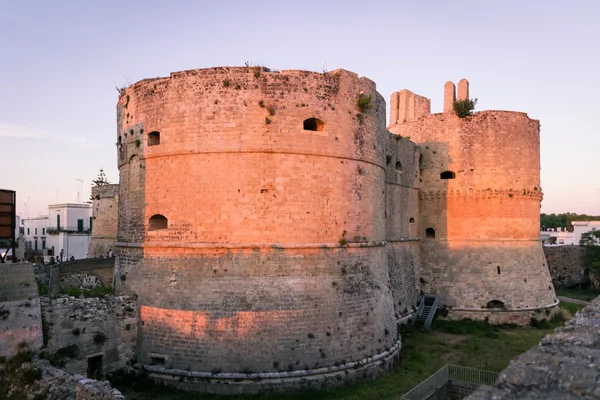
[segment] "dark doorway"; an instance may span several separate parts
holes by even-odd
[[[99,356],[93,356],[88,358],[87,377],[93,379],[97,379],[101,378],[103,374],[102,371],[102,360],[103,356],[101,355],[97,355]]]

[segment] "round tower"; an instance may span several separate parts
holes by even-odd
[[[542,198],[540,183],[540,150],[539,121],[530,119],[525,113],[502,111],[484,111],[461,119],[446,105],[454,101],[454,85],[450,82],[445,85],[444,113],[424,115],[416,121],[391,126],[390,131],[409,137],[421,146],[420,168],[422,173],[421,204],[422,269],[420,277],[424,293],[440,295],[442,303],[450,308],[452,317],[481,319],[487,318],[492,322],[513,322],[528,323],[530,319],[547,317],[558,302],[552,285],[539,234],[540,202]],[[468,99],[468,82],[462,79],[459,85],[459,100]]]
[[[385,126],[385,104],[372,81],[343,70],[322,74],[300,71],[271,71],[258,67],[216,68],[172,73],[169,78],[145,79],[122,91],[117,105],[120,184],[116,277],[119,293],[136,293],[141,307],[137,359],[155,376],[173,384],[217,391],[253,391],[270,386],[282,387],[343,381],[372,376],[392,363],[399,350],[385,244],[385,149],[389,139]]]

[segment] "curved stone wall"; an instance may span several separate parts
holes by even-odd
[[[491,307],[511,319],[505,311],[526,312],[555,306],[557,302],[539,238],[539,210],[542,194],[540,186],[539,122],[528,118],[524,113],[500,111],[484,111],[467,118],[458,118],[453,112],[422,116],[418,120],[391,126],[390,131],[415,141],[421,146],[420,168],[422,173],[421,220],[419,235],[423,237],[421,282],[425,292],[439,294],[443,303],[456,311],[473,312],[489,312]]]
[[[385,104],[372,81],[343,70],[322,74],[299,71],[270,72],[260,68],[214,68],[173,73],[170,77],[141,81],[122,92],[117,106],[120,183],[118,249],[115,273],[120,292],[137,294],[142,308],[137,359],[158,374],[163,370],[205,373],[237,374],[297,372],[288,377],[313,376],[322,367],[342,370],[337,379],[344,380],[346,366],[361,360],[361,377],[368,377],[392,362],[399,350],[394,301],[389,280],[404,273],[388,269],[389,248],[386,244],[386,176],[389,135],[385,129]],[[369,106],[362,112],[356,104],[360,96],[372,96]],[[400,296],[412,305],[417,297],[414,290]],[[416,159],[414,144],[409,146],[410,158]],[[411,194],[411,204],[418,202],[418,195]],[[231,383],[240,381],[236,374]]]

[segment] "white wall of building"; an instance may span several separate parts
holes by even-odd
[[[47,245],[49,248],[53,248],[55,257],[60,260],[62,254],[62,261],[66,261],[72,258],[78,259],[87,258],[90,243],[91,239],[91,235],[83,233],[84,234],[76,233],[60,232],[49,235]]]
[[[51,231],[55,230],[73,232],[89,232],[91,227],[92,208],[92,204],[56,204],[49,206],[49,227]]]
[[[48,226],[48,219],[47,215],[42,217],[32,218],[20,220],[24,228],[23,235],[25,242],[25,250],[36,250],[41,251],[48,246],[47,242],[48,234],[47,230]]]
[[[544,242],[548,242],[548,238],[555,238],[555,245],[579,245],[583,233],[593,230],[600,230],[600,221],[573,221],[572,224],[573,228],[572,232],[556,230],[558,231],[542,231],[541,236]]]

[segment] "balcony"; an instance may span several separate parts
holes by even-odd
[[[49,235],[53,235],[61,233],[77,233],[90,234],[91,232],[91,228],[89,227],[65,226],[62,226],[58,227],[48,227],[45,232]]]

